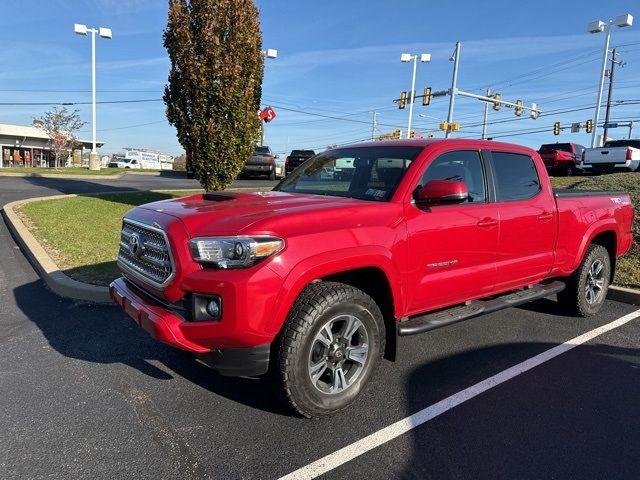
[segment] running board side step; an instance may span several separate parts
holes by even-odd
[[[462,305],[427,314],[402,321],[398,325],[398,335],[402,336],[418,334],[485,314],[526,303],[538,299],[543,298],[562,291],[565,287],[565,283],[560,281],[554,281],[548,284],[537,284],[524,289],[511,292],[501,296],[486,300],[475,300]]]

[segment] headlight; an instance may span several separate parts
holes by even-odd
[[[239,236],[237,237],[219,237],[197,238],[190,241],[190,248],[193,259],[198,263],[211,264],[223,269],[245,268],[253,265],[259,261],[277,253],[284,247],[284,240],[273,237],[251,237]]]

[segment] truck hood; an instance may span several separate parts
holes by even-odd
[[[384,202],[375,202],[339,197],[277,192],[244,193],[230,192],[215,192],[213,193],[151,203],[137,208],[165,214],[180,220],[183,224],[191,237],[248,234],[272,234],[285,236],[311,233],[316,229],[325,231],[337,228],[359,227],[382,222],[384,218],[400,218],[399,205]],[[391,217],[380,214],[387,209],[395,210]]]

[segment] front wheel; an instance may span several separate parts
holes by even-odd
[[[379,308],[370,296],[351,286],[333,282],[318,282],[310,285],[301,293],[293,306],[280,337],[275,366],[277,379],[281,392],[291,407],[305,417],[325,417],[336,413],[348,407],[362,390],[369,379],[379,358],[384,350],[384,322]]]
[[[590,245],[587,250],[582,262],[579,267],[569,279],[566,288],[558,294],[558,300],[565,310],[572,314],[583,317],[587,317],[597,314],[603,306],[606,297],[611,276],[611,260],[608,252],[602,245]]]

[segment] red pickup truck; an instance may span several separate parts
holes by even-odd
[[[118,263],[124,275],[110,286],[112,299],[145,330],[158,340],[193,353],[223,375],[254,376],[268,375],[291,406],[305,417],[322,417],[346,408],[361,391],[381,355],[394,358],[398,336],[421,333],[459,321],[554,294],[565,309],[583,317],[597,313],[602,307],[617,259],[631,248],[633,208],[628,195],[618,192],[553,191],[540,155],[528,148],[498,142],[465,140],[405,140],[362,144],[329,150],[306,162],[268,193],[213,192],[144,205],[129,211],[123,220]],[[350,179],[331,175],[334,166],[349,160],[355,169]]]
[[[581,167],[585,151],[585,147],[574,143],[556,143],[554,144],[543,144],[538,151],[542,159],[545,166],[551,174],[571,176],[581,171]]]

